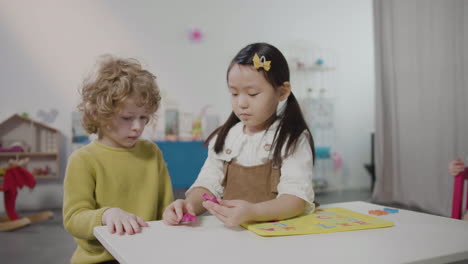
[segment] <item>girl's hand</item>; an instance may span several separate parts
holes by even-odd
[[[231,227],[237,226],[245,222],[253,220],[255,216],[255,204],[250,203],[246,201],[240,200],[219,200],[220,204],[213,203],[212,201],[204,201],[203,206],[213,215],[223,222],[226,226]]]
[[[457,175],[465,169],[465,165],[461,159],[459,158],[458,158],[453,161],[449,163],[449,171],[452,176],[456,176]]]
[[[103,213],[102,220],[102,224],[108,226],[108,231],[111,233],[117,233],[118,235],[122,235],[126,233],[130,235],[141,232],[141,227],[146,227],[149,225],[141,218],[133,214],[127,212],[119,208],[110,208]]]
[[[188,212],[189,213],[195,216],[196,214],[194,213],[193,206],[182,199],[178,199],[172,203],[167,207],[166,208],[163,214],[163,222],[167,225],[176,225],[180,223],[184,214]]]

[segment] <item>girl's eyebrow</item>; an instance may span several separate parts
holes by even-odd
[[[248,86],[245,86],[241,88],[240,89],[243,90],[255,89],[257,87],[255,87],[251,85],[246,85]],[[239,89],[239,88],[238,88],[234,86],[229,86],[230,89],[237,89],[235,90]]]

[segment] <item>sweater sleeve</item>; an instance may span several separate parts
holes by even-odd
[[[160,164],[159,169],[158,175],[159,179],[158,192],[158,203],[156,220],[161,220],[165,208],[169,205],[174,201],[172,185],[168,170],[161,152],[158,148],[159,153],[158,158],[158,164]]]
[[[102,225],[102,216],[105,210],[109,209],[109,207],[98,208],[95,200],[94,195],[96,185],[95,174],[91,167],[79,153],[74,153],[69,157],[64,183],[63,217],[65,229],[73,236],[77,238],[89,240],[96,239],[93,233],[93,228]]]

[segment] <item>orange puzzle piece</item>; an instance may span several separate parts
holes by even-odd
[[[369,210],[369,214],[380,216],[383,215],[388,215],[388,212],[383,210]]]

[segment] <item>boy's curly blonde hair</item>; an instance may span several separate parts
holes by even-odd
[[[85,79],[81,92],[82,100],[78,107],[79,110],[82,114],[82,122],[83,126],[88,133],[98,133],[99,128],[103,125],[107,124],[114,114],[119,111],[125,99],[132,97],[137,98],[138,106],[144,106],[152,117],[158,109],[161,101],[160,91],[155,80],[156,78],[152,73],[142,68],[141,64],[135,59],[127,59],[117,58],[110,55],[104,55],[97,64],[97,68],[91,76]]]

